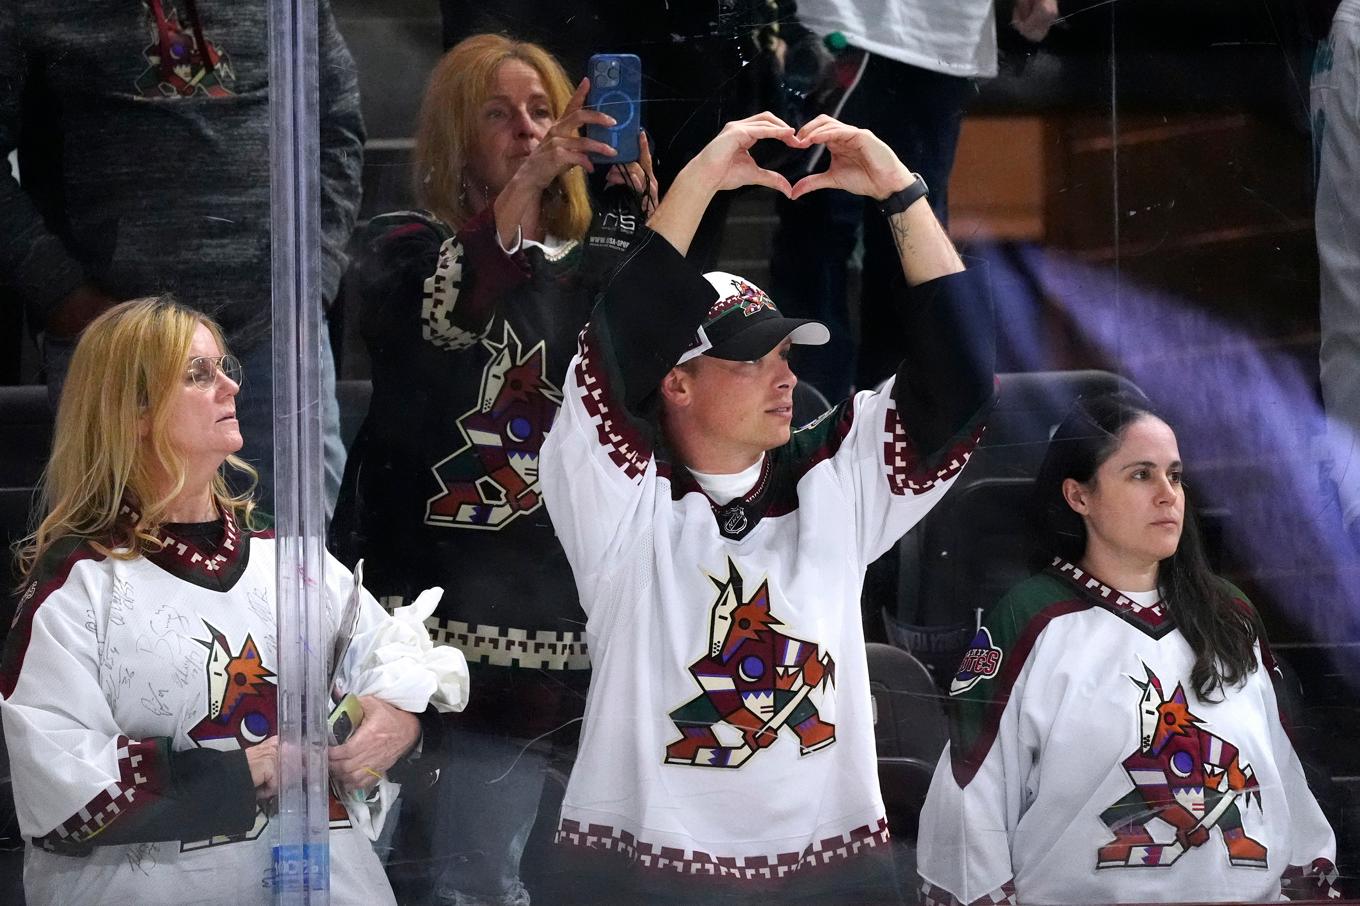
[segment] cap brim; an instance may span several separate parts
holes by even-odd
[[[828,327],[816,320],[778,317],[766,319],[756,323],[705,352],[710,357],[733,361],[753,361],[767,354],[786,338],[799,345],[823,345],[830,340]]]

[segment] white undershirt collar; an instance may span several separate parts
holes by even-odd
[[[1161,593],[1156,589],[1144,591],[1132,591],[1118,590],[1120,594],[1141,607],[1149,607],[1157,603],[1161,600]]]
[[[692,476],[711,500],[721,506],[748,493],[759,480],[765,456],[761,456],[754,464],[741,472],[720,474],[704,473],[690,469]]]

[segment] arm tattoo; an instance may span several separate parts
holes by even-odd
[[[893,239],[894,245],[900,257],[906,255],[909,229],[907,223],[907,219],[904,214],[898,214],[888,217],[888,225]]]

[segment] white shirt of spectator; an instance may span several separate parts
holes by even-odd
[[[850,44],[887,58],[944,74],[966,77],[991,77],[997,74],[997,50],[993,0],[799,0],[798,17],[809,29],[822,36],[835,32],[841,32]]]

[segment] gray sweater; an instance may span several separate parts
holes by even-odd
[[[118,299],[171,291],[181,300],[220,319],[234,348],[245,349],[265,338],[270,316],[270,209],[268,23],[266,0],[85,0],[75,5],[33,0],[0,2],[0,160],[19,145],[22,187],[0,165],[0,281],[18,294],[37,330],[69,292],[86,279]],[[355,67],[325,0],[320,0],[321,291],[327,300],[335,296],[360,198],[363,133]]]

